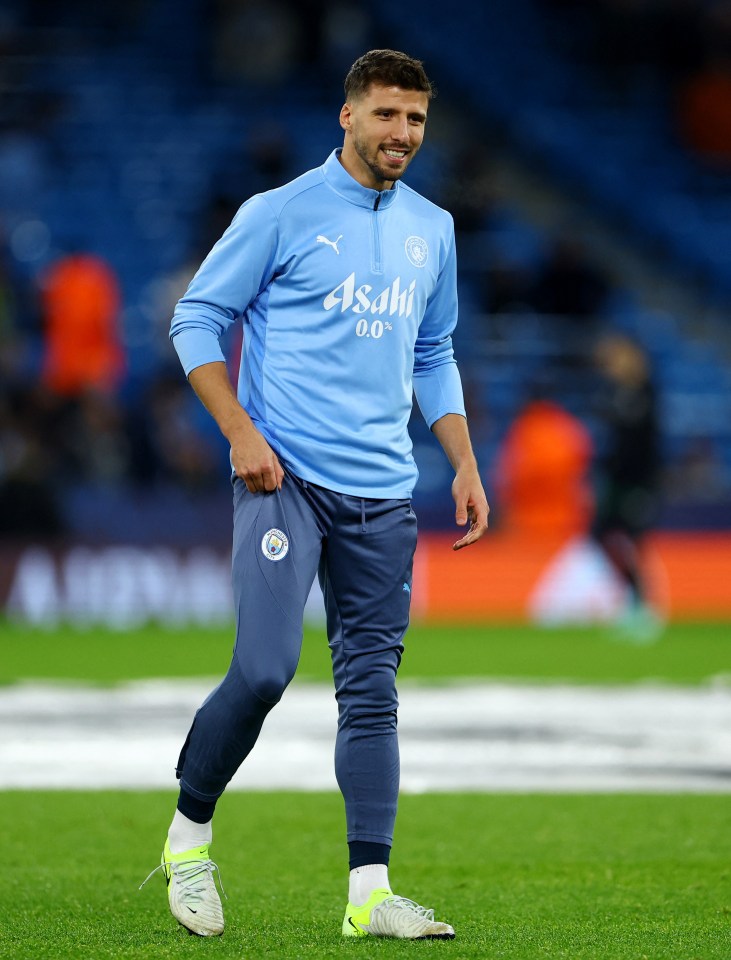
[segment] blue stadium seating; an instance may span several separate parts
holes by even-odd
[[[126,300],[124,323],[133,375],[141,381],[154,373],[154,359],[147,348],[149,317],[142,308],[147,285],[197,252],[200,221],[222,176],[231,178],[242,201],[255,177],[245,147],[276,115],[282,115],[292,148],[288,157],[292,175],[320,162],[329,144],[338,144],[337,97],[328,105],[306,75],[294,88],[260,90],[209,84],[185,75],[184,57],[160,55],[154,25],[173,4],[157,0],[143,32],[74,55],[48,53],[34,83],[60,96],[63,107],[44,133],[45,184],[33,208],[7,212],[11,220],[34,215],[49,224],[54,249],[78,244],[105,256],[119,273]],[[568,190],[582,192],[600,214],[627,225],[629,242],[655,245],[691,280],[703,280],[710,297],[731,299],[731,202],[728,187],[703,174],[676,144],[668,122],[653,97],[642,91],[621,110],[549,41],[551,29],[532,0],[500,0],[454,9],[426,0],[416,18],[410,5],[373,4],[400,44],[420,55],[467,110],[498,125],[516,149],[531,157]],[[731,479],[731,372],[718,351],[683,337],[674,318],[647,313],[626,293],[617,297],[605,320],[639,338],[653,357],[665,401],[664,425],[669,453],[678,456],[693,437],[711,437]],[[488,350],[465,357],[464,368],[496,425],[482,441],[482,457],[488,463],[530,380],[554,349],[526,317],[508,326],[501,355]],[[479,338],[482,327],[473,275],[481,260],[498,253],[508,261],[534,267],[543,256],[547,237],[515,211],[503,208],[488,228],[461,247],[463,320],[457,343]],[[425,150],[411,181],[426,192],[440,165],[439,152]],[[165,19],[166,51],[192,43],[184,25]],[[563,402],[579,411],[581,385],[567,384]]]

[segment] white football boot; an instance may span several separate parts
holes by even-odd
[[[388,889],[378,889],[373,892],[364,905],[358,907],[348,903],[343,923],[342,932],[344,936],[364,936],[369,935],[389,938],[418,940],[425,939],[443,940],[454,939],[455,935],[453,928],[447,923],[434,920],[434,911],[423,907],[411,900],[395,895]]]
[[[224,920],[221,900],[212,873],[219,868],[209,857],[208,844],[177,854],[172,854],[167,839],[160,863],[141,885],[145,884],[156,871],[161,869],[167,883],[170,910],[179,923],[192,933],[201,936],[218,936],[224,932]]]

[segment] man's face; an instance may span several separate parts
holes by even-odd
[[[345,168],[361,185],[378,190],[389,189],[403,174],[420,147],[423,139],[429,101],[425,93],[396,87],[372,84],[364,95],[345,104],[341,110],[340,123],[346,134],[341,160]]]

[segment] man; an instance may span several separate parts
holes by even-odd
[[[335,762],[337,779],[345,800],[351,872],[343,935],[452,939],[453,927],[433,920],[433,912],[390,892],[388,869],[399,782],[395,680],[408,621],[416,522],[409,500],[417,475],[407,430],[414,388],[421,410],[455,469],[456,523],[471,525],[454,549],[475,543],[486,531],[488,507],[470,443],[451,338],[457,315],[454,237],[451,216],[398,182],[421,146],[432,88],[420,62],[396,51],[374,49],[355,62],[345,81],[346,102],[339,114],[345,143],[319,168],[246,202],[200,269],[176,310],[170,333],[191,384],[231,444],[234,492],[233,579],[237,632],[233,661],[225,678],[198,710],[179,760],[180,795],[160,865],[168,882],[171,911],[179,922],[198,935],[222,934],[224,923],[209,853],[215,803],[255,742],[264,719],[294,675],[301,646],[304,605],[316,573],[324,593],[339,715]],[[236,397],[230,386],[217,338],[242,317],[244,345]]]
[[[653,642],[662,633],[662,622],[657,611],[653,608],[643,567],[642,550],[646,536],[656,521],[660,494],[661,454],[656,392],[647,355],[639,343],[621,333],[604,336],[597,344],[594,353],[595,362],[603,377],[595,398],[595,411],[604,423],[604,444],[598,467],[597,509],[591,533],[627,589],[627,602],[618,620],[619,633],[626,639],[638,642]]]

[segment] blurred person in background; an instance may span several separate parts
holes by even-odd
[[[642,553],[643,539],[655,523],[659,510],[661,456],[656,393],[652,380],[647,356],[641,346],[629,337],[613,333],[601,339],[595,347],[595,362],[603,377],[595,408],[605,427],[604,447],[598,463],[597,510],[591,533],[627,588],[627,604],[618,625],[627,636],[642,641],[656,638],[660,628],[659,618],[649,602],[647,581],[643,568]]]
[[[130,416],[130,434],[132,441],[132,474],[137,482],[143,484],[176,484],[193,495],[214,486],[217,476],[217,452],[211,438],[203,433],[193,416],[192,404],[197,403],[186,384],[180,380],[179,373],[163,372],[150,383]]]
[[[0,225],[0,535],[7,538],[35,537],[41,539],[51,539],[61,535],[64,526],[58,496],[57,472],[59,431],[57,402],[36,380],[34,358],[37,348],[39,320],[35,285],[15,268]]]
[[[116,273],[106,261],[94,253],[75,251],[57,258],[40,276],[38,281],[41,310],[42,346],[39,395],[43,397],[44,417],[55,424],[49,449],[53,456],[54,483],[120,484],[127,478],[130,467],[129,441],[126,435],[126,412],[117,394],[126,371],[126,358],[119,331],[121,293]]]
[[[719,172],[731,172],[731,56],[720,57],[708,63],[684,85],[678,97],[678,120],[681,133],[686,143],[700,159]]]
[[[61,406],[59,423],[61,434],[56,443],[58,454],[57,468],[60,478],[70,482],[108,487],[121,487],[127,481],[131,468],[131,447],[127,423],[127,411],[115,395],[107,391],[88,389]]]
[[[501,446],[496,465],[496,485],[499,497],[501,523],[505,529],[533,537],[566,539],[587,532],[593,512],[593,498],[589,474],[593,453],[593,443],[590,433],[580,420],[563,408],[552,396],[552,385],[547,378],[531,386],[528,400],[511,425]]]
[[[731,170],[731,0],[720,0],[704,9],[701,34],[701,60],[677,89],[676,103],[677,119],[681,135],[687,144],[711,170],[725,175]]]
[[[455,241],[451,216],[399,182],[421,144],[433,88],[420,62],[393,50],[372,50],[355,62],[348,73],[340,119],[345,141],[322,166],[246,202],[201,267],[176,310],[170,333],[190,383],[231,444],[234,493],[233,582],[238,631],[230,672],[197,712],[177,765],[181,789],[160,866],[168,883],[170,910],[183,926],[202,936],[221,935],[225,924],[209,855],[214,809],[227,784],[256,743],[263,722],[295,674],[302,641],[304,607],[316,574],[324,592],[339,715],[335,755],[336,776],[345,800],[350,872],[343,935],[451,940],[453,928],[410,900],[393,895],[387,878],[399,786],[396,679],[408,623],[416,524],[410,498],[417,476],[407,429],[414,391],[423,415],[456,471],[452,488],[458,524],[469,529],[454,545],[455,551],[477,542],[486,531],[488,507],[471,444],[451,337],[457,318]],[[243,320],[245,339],[237,393],[232,389],[219,341],[226,328]]]
[[[89,389],[113,393],[120,383],[125,371],[125,357],[118,330],[121,296],[116,274],[104,260],[95,254],[77,252],[62,257],[47,270],[41,281],[45,344],[41,379],[51,392],[61,397],[77,397]]]
[[[0,394],[15,386],[22,386],[28,383],[33,365],[33,357],[38,345],[40,324],[38,299],[36,286],[31,280],[18,270],[6,240],[4,226],[0,219]]]
[[[64,533],[64,523],[58,496],[57,470],[58,460],[56,444],[58,423],[55,406],[46,391],[36,385],[28,386],[18,384],[8,387],[5,382],[0,389],[0,538],[15,538],[32,537],[43,540],[53,539]]]

